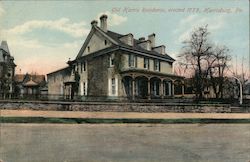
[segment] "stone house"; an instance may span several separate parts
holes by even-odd
[[[101,98],[104,99],[126,99],[133,100],[138,98],[143,99],[161,98],[172,97],[174,94],[174,81],[182,81],[183,77],[177,76],[173,74],[173,63],[175,60],[166,53],[164,45],[156,46],[155,42],[156,36],[154,33],[149,35],[147,39],[143,38],[135,39],[132,33],[124,34],[119,34],[108,30],[107,15],[102,15],[100,18],[100,28],[95,20],[91,22],[92,28],[75,59],[66,63],[68,63],[68,67],[47,74],[48,82],[48,93],[51,97],[58,98],[64,98],[72,99],[78,96],[79,99]],[[182,87],[182,92],[184,92],[184,88]]]
[[[7,41],[2,41],[0,47],[0,98],[6,98],[6,97],[10,98],[14,91],[13,85],[14,81],[15,69],[16,66],[14,62],[14,57],[11,56],[10,53],[8,46]]]

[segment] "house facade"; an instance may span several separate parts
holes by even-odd
[[[0,98],[10,98],[11,96],[14,92],[14,82],[15,68],[16,66],[14,62],[14,57],[11,56],[8,46],[7,41],[2,41],[0,47]]]
[[[173,63],[175,60],[167,54],[164,45],[157,46],[155,43],[156,36],[154,33],[149,35],[147,39],[143,37],[138,39],[134,38],[133,34],[129,33],[125,35],[109,31],[107,22],[108,18],[106,14],[100,17],[100,27],[95,20],[91,22],[92,28],[75,59],[67,62],[68,66],[67,67],[51,73],[47,74],[48,82],[48,94],[53,97],[65,99],[72,99],[77,97],[80,99],[100,98],[111,99],[125,99],[134,100],[138,98],[142,99],[165,98],[174,96],[175,86],[175,81],[182,81],[182,77],[173,74]],[[183,93],[184,91],[184,87],[182,87]]]

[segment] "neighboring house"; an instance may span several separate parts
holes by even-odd
[[[175,60],[166,53],[164,45],[156,46],[155,42],[155,34],[148,35],[148,39],[143,38],[135,39],[132,33],[123,35],[107,30],[107,16],[103,14],[100,18],[101,24],[99,28],[95,20],[91,22],[92,28],[75,59],[67,62],[69,66],[63,69],[47,74],[48,80],[48,95],[57,98],[68,98],[72,99],[77,97],[82,99],[94,97],[95,98],[101,97],[107,99],[129,99],[144,98],[148,99],[155,98],[162,98],[174,96],[174,82],[184,78],[173,74],[173,63]]]
[[[16,66],[14,62],[14,57],[11,56],[10,53],[7,42],[6,41],[2,41],[1,43],[0,50],[0,98],[10,98],[13,93],[14,89],[13,88],[13,84],[15,72],[15,68]]]
[[[226,99],[235,99],[239,98],[239,92],[240,94],[239,87],[239,83],[232,77],[226,77],[224,78],[223,91],[223,98]],[[187,98],[188,97],[195,97],[195,87],[194,83],[193,78],[185,78],[185,95],[183,95]],[[218,94],[219,90],[219,86],[217,84],[216,88],[216,92],[215,91],[214,87],[210,84],[205,86],[203,93],[203,97],[207,99],[216,98],[216,93]],[[220,97],[219,94],[217,97],[221,98]],[[244,91],[244,88],[243,89]]]
[[[26,73],[28,74],[16,74],[15,77],[15,89],[16,97],[19,98],[27,97],[30,98],[37,98],[40,96],[38,95],[44,94],[44,90],[46,87],[46,82],[45,77],[44,75],[30,74]]]

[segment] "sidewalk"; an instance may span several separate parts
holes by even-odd
[[[0,117],[33,117],[64,118],[85,118],[92,119],[90,118],[103,119],[250,119],[250,113],[146,113],[124,112],[94,112],[72,111],[45,111],[23,110],[0,110]]]

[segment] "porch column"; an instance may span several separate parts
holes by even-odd
[[[172,95],[174,98],[174,81],[172,81]]]
[[[184,92],[185,88],[184,90],[185,86],[184,88],[184,82],[182,85],[182,97],[184,97]]]
[[[151,92],[150,79],[148,79],[148,99],[151,100]]]
[[[163,85],[164,87],[163,83],[163,79],[161,79],[160,90],[160,95],[163,100],[164,96],[164,88]]]
[[[171,88],[172,90],[171,84],[172,83],[168,81],[168,96],[171,96],[172,95],[172,91]]]
[[[133,77],[132,82],[132,100],[136,99],[135,98],[135,79]]]
[[[65,99],[65,85],[63,85],[63,91],[62,98]]]

